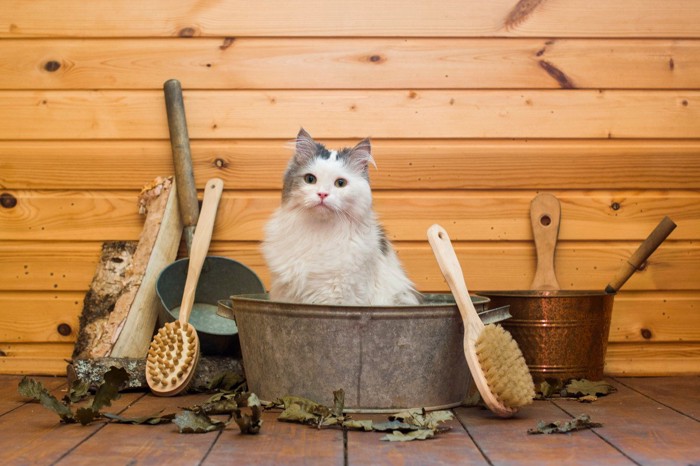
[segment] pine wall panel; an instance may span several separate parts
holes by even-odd
[[[139,190],[154,177],[173,174],[162,88],[163,81],[177,77],[183,85],[197,186],[214,175],[223,178],[226,186],[211,251],[249,264],[269,284],[269,275],[259,250],[263,224],[278,204],[282,173],[290,154],[289,143],[301,126],[333,148],[352,144],[371,135],[378,169],[371,172],[376,208],[409,274],[422,291],[447,291],[424,236],[428,225],[438,221],[450,231],[471,289],[526,289],[534,276],[535,254],[529,223],[529,202],[538,192],[552,192],[562,201],[562,223],[555,265],[563,289],[602,289],[619,267],[665,214],[679,226],[616,298],[606,367],[609,374],[700,374],[700,56],[700,8],[695,0],[496,0],[293,2],[279,0],[169,1],[6,0],[0,20],[0,373],[62,374],[77,333],[79,312],[105,240],[137,240],[143,221],[135,206]]]

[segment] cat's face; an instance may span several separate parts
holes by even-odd
[[[368,164],[373,163],[370,142],[366,138],[353,148],[336,151],[326,149],[323,145],[316,142],[302,129],[297,137],[295,154],[290,163],[285,174],[282,198],[285,206],[292,207],[316,218],[329,220],[336,218],[359,222],[372,208],[372,199],[368,173]]]

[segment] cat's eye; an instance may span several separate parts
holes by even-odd
[[[304,175],[304,181],[308,184],[315,184],[317,179],[315,178],[317,177],[312,174],[308,174]]]
[[[346,186],[347,184],[347,180],[343,178],[338,178],[335,182],[335,186],[341,188]]]

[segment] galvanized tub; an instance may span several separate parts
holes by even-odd
[[[553,291],[495,291],[479,292],[479,295],[490,298],[494,306],[509,305],[512,318],[502,324],[519,344],[534,381],[538,383],[547,380],[551,382],[563,382],[574,379],[602,380],[604,373],[604,365],[612,314],[614,294],[594,290],[582,291],[565,290]]]
[[[238,328],[244,367],[249,389],[262,399],[270,401],[288,395],[302,396],[330,406],[333,402],[333,390],[344,389],[346,410],[350,412],[392,412],[407,408],[441,409],[460,405],[466,396],[471,378],[463,353],[463,325],[456,305],[450,294],[425,295],[425,304],[413,306],[388,307],[311,305],[271,302],[266,295],[245,295],[231,296],[233,311]],[[487,310],[488,298],[473,296],[473,301],[484,322],[497,322],[509,317],[507,308]]]

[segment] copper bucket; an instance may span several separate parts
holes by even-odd
[[[482,296],[489,297],[494,307],[509,305],[512,318],[502,323],[518,343],[530,370],[535,384],[543,381],[556,382],[582,378],[592,380],[602,380],[604,373],[604,366],[610,328],[614,296],[620,288],[677,226],[666,216],[631,257],[623,265],[616,276],[604,290],[560,290],[554,269],[554,256],[561,214],[559,202],[552,194],[543,193],[537,196],[531,203],[531,220],[537,252],[537,268],[530,291],[499,291],[477,292]]]
[[[512,318],[502,322],[502,326],[509,331],[520,347],[536,384],[546,380],[566,380],[584,378],[591,380],[599,380],[603,379],[605,357],[609,335],[614,295],[601,291],[492,291],[478,294],[490,298],[493,306],[509,305]]]

